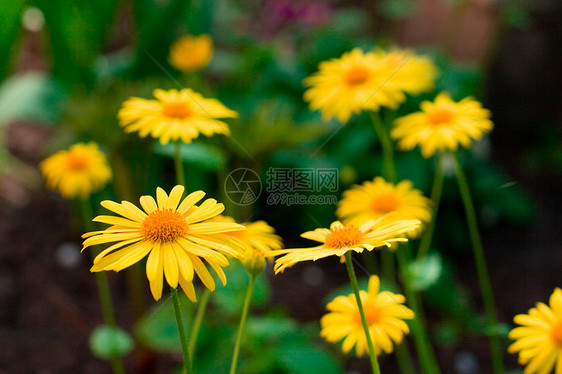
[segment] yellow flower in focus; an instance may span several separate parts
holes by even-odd
[[[453,101],[447,93],[439,93],[434,102],[427,101],[421,102],[421,111],[410,114],[395,120],[391,134],[392,138],[398,140],[398,147],[404,150],[409,150],[419,145],[423,156],[428,159],[438,150],[457,150],[459,145],[468,148],[473,140],[479,139],[493,128],[490,111],[482,107],[481,103],[469,97],[457,102]]]
[[[358,227],[368,220],[377,220],[384,217],[383,222],[387,222],[391,220],[402,220],[415,219],[425,223],[429,222],[431,218],[431,200],[423,196],[421,191],[413,187],[413,183],[408,180],[404,180],[395,185],[386,181],[381,177],[376,177],[371,181],[367,181],[360,185],[355,185],[343,193],[336,212],[337,217],[346,224]],[[421,232],[421,226],[419,230],[409,231],[406,235],[413,238],[418,236]]]
[[[209,35],[204,34],[198,36],[186,35],[178,40],[171,46],[169,60],[170,64],[179,71],[187,73],[201,70],[208,66],[213,54],[213,41]]]
[[[360,253],[365,249],[372,251],[375,247],[390,246],[392,242],[400,241],[405,242],[407,238],[396,238],[401,234],[418,228],[421,222],[417,220],[396,220],[382,224],[381,220],[377,221],[371,220],[364,223],[359,228],[352,225],[344,226],[341,222],[337,221],[332,223],[330,229],[320,228],[313,231],[306,232],[301,235],[302,237],[322,243],[321,245],[310,248],[282,249],[284,250],[271,251],[271,255],[283,255],[276,260],[274,269],[276,273],[283,272],[285,268],[290,267],[299,262],[312,260],[313,261],[333,255],[341,257],[348,251],[354,251]]]
[[[509,338],[516,341],[508,348],[508,353],[514,353],[519,352],[519,363],[526,366],[524,370],[524,374],[547,374],[549,373],[562,374],[562,289],[556,288],[550,298],[548,306],[543,303],[537,303],[535,308],[531,308],[528,314],[521,314],[514,317],[514,322],[522,326],[514,328],[509,334]]]
[[[355,48],[351,52],[345,53],[339,58],[319,63],[319,71],[304,80],[304,85],[309,88],[304,94],[304,100],[310,102],[311,110],[320,110],[325,120],[335,117],[344,123],[348,121],[352,114],[357,114],[365,110],[377,111],[382,107],[395,109],[406,99],[405,93],[415,94],[431,89],[436,75],[436,69],[427,58],[414,55],[412,52],[397,49],[387,52],[380,50],[364,53],[360,48]]]
[[[100,151],[98,145],[93,142],[88,143],[78,143],[73,145],[67,150],[62,150],[52,155],[41,162],[39,166],[49,188],[57,191],[64,197],[68,199],[79,197],[83,199],[88,198],[92,193],[97,191],[104,187],[112,178],[112,172],[110,168],[105,154]]]
[[[150,100],[134,97],[130,98],[124,102],[118,114],[119,122],[126,132],[138,132],[140,137],[145,137],[150,134],[153,138],[157,138],[163,144],[173,141],[180,140],[189,144],[193,139],[198,137],[200,133],[209,137],[216,133],[230,135],[230,130],[226,123],[218,120],[218,118],[236,118],[238,113],[226,107],[216,99],[208,99],[190,89],[183,89],[179,91],[174,89],[167,91],[156,89],[153,94],[157,100]]]
[[[221,267],[229,265],[226,255],[241,259],[244,249],[236,240],[226,233],[245,229],[240,224],[224,222],[203,222],[219,214],[224,210],[224,206],[213,199],[207,199],[193,210],[194,205],[204,197],[205,193],[201,191],[194,192],[181,200],[185,187],[178,185],[172,189],[169,196],[159,187],[156,192],[156,201],[150,196],[141,196],[140,201],[142,210],[126,200],[120,204],[112,201],[102,201],[100,205],[122,217],[105,215],[95,216],[94,221],[112,225],[102,231],[97,231],[84,234],[83,249],[100,244],[116,242],[100,253],[94,260],[92,272],[112,270],[119,271],[138,262],[147,255],[146,273],[154,300],[160,300],[162,293],[164,276],[171,287],[176,288],[179,284],[192,301],[196,300],[193,284],[194,273],[196,273],[206,287],[212,291],[215,289],[215,282],[202,260],[206,261],[214,270],[225,285],[227,280]]]
[[[392,352],[395,344],[400,344],[404,335],[409,333],[409,327],[403,320],[414,318],[414,312],[404,305],[405,299],[403,295],[391,293],[387,291],[379,292],[380,282],[378,276],[370,276],[367,291],[360,290],[360,296],[377,357],[383,351],[388,354]],[[355,295],[351,294],[347,296],[338,296],[326,306],[329,312],[321,318],[321,334],[328,342],[335,343],[343,339],[342,351],[348,354],[355,345],[356,356],[360,357],[369,352],[365,331],[363,327]]]

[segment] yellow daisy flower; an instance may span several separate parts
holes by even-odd
[[[277,250],[282,248],[282,238],[275,234],[275,229],[264,221],[257,221],[255,222],[247,222],[241,223],[246,229],[242,231],[236,231],[229,233],[240,241],[246,248],[246,253],[257,251],[264,253],[268,253],[272,250]],[[227,217],[223,217],[229,221],[234,222],[233,218]]]
[[[209,137],[216,133],[230,135],[229,126],[216,118],[236,118],[238,113],[226,107],[216,99],[208,99],[190,89],[183,89],[179,91],[174,89],[167,91],[156,89],[153,94],[157,100],[151,100],[135,97],[130,98],[124,102],[118,114],[119,122],[126,132],[133,132],[138,131],[140,137],[145,137],[150,134],[154,138],[158,138],[161,144],[165,144],[171,141],[180,140],[188,144],[201,133]]]
[[[550,298],[548,306],[543,303],[537,303],[535,308],[531,308],[528,314],[521,314],[514,317],[514,322],[522,326],[514,328],[509,334],[509,338],[516,341],[508,348],[508,352],[513,353],[519,352],[519,363],[522,365],[527,365],[524,370],[524,374],[547,374],[549,373],[562,374],[562,289],[556,288]]]
[[[470,147],[471,141],[479,139],[493,128],[490,111],[482,107],[481,103],[469,97],[457,102],[453,101],[447,93],[439,93],[434,102],[424,101],[421,105],[421,111],[396,119],[391,134],[392,138],[398,140],[398,147],[404,150],[410,150],[419,144],[423,156],[429,158],[438,150],[456,150],[460,145],[466,148]]]
[[[234,231],[226,234],[232,236],[238,240],[238,242],[244,246],[245,250],[241,261],[249,272],[258,275],[262,273],[265,268],[266,262],[266,258],[270,256],[271,251],[281,249],[283,245],[282,238],[275,234],[275,229],[264,221],[258,221],[254,222],[248,222],[240,223],[247,229]],[[235,222],[233,218],[220,215],[211,221]]]
[[[341,222],[337,221],[332,223],[329,230],[324,228],[320,228],[313,231],[306,232],[301,235],[302,237],[322,243],[321,245],[310,248],[285,249],[271,252],[271,255],[283,255],[276,260],[274,269],[276,273],[283,272],[285,268],[290,267],[299,262],[313,260],[313,261],[333,255],[341,257],[348,251],[354,251],[360,253],[365,249],[372,251],[375,247],[390,246],[392,242],[403,241],[408,241],[404,238],[396,238],[396,236],[411,230],[418,228],[421,222],[417,220],[396,220],[385,224],[381,224],[381,220],[376,221],[370,220],[362,224],[359,228],[352,225],[344,226]]]
[[[190,35],[186,35],[178,40],[171,46],[170,51],[169,61],[172,66],[178,70],[187,73],[201,70],[208,66],[213,54],[213,40],[209,35],[204,34],[198,36]]]
[[[179,284],[192,301],[196,300],[193,284],[194,272],[198,275],[205,286],[212,291],[215,289],[215,282],[202,260],[203,259],[212,267],[224,285],[227,279],[221,268],[228,265],[228,260],[224,255],[241,258],[244,248],[233,238],[225,233],[245,229],[240,224],[224,222],[202,222],[219,214],[224,210],[224,206],[213,199],[207,199],[195,209],[190,209],[206,195],[203,191],[194,192],[181,200],[184,190],[183,186],[178,185],[172,189],[169,196],[159,187],[156,192],[156,202],[152,196],[142,196],[139,201],[143,210],[124,200],[121,204],[111,201],[102,201],[100,205],[122,217],[103,215],[95,217],[94,221],[112,225],[102,231],[97,231],[84,234],[83,249],[95,245],[116,242],[98,255],[94,260],[92,272],[108,270],[119,271],[134,264],[149,254],[146,266],[146,273],[154,300],[160,300],[162,293],[164,275],[170,287],[176,288]]]
[[[336,216],[346,224],[350,224],[355,226],[359,226],[368,220],[377,220],[384,216],[386,221],[394,219],[402,220],[409,219],[415,219],[420,220],[423,224],[429,222],[431,218],[431,200],[423,196],[423,193],[419,190],[414,188],[412,182],[408,180],[404,180],[395,185],[386,181],[381,177],[376,177],[371,181],[367,181],[360,185],[355,185],[343,193],[342,200],[339,201]],[[421,226],[420,229],[408,232],[408,237],[417,237],[421,232]]]
[[[409,327],[403,320],[414,318],[414,312],[404,305],[405,299],[403,295],[391,293],[387,291],[379,292],[380,282],[378,276],[370,276],[367,291],[360,290],[361,301],[368,324],[376,356],[380,355],[383,350],[387,354],[392,352],[395,344],[400,344],[404,335],[409,333]],[[356,356],[360,357],[369,352],[365,331],[362,324],[356,298],[354,294],[346,296],[338,296],[326,306],[329,312],[321,318],[321,336],[331,343],[336,343],[343,339],[342,351],[348,354],[355,345]]]
[[[105,154],[100,151],[98,145],[93,142],[88,143],[78,143],[73,145],[67,150],[62,150],[52,155],[41,162],[39,166],[41,171],[45,178],[48,187],[59,192],[64,197],[68,199],[79,197],[84,199],[105,186],[112,179],[112,172],[110,168]]]
[[[387,62],[393,74],[390,80],[402,90],[408,94],[413,95],[418,95],[424,92],[428,92],[434,89],[434,84],[438,74],[438,69],[433,63],[431,59],[426,56],[420,55],[416,55],[411,49],[401,49],[395,48],[386,53]],[[383,54],[384,52],[379,51],[379,54]]]
[[[418,57],[409,51],[395,50],[388,52],[381,50],[364,53],[360,48],[355,48],[351,52],[345,53],[338,59],[334,59],[320,63],[319,71],[304,80],[304,85],[309,88],[304,94],[304,100],[310,102],[311,110],[320,110],[325,120],[335,117],[344,123],[348,121],[352,114],[357,114],[364,110],[378,111],[380,107],[397,108],[406,98],[404,93],[418,93],[432,88],[436,73],[436,68],[426,58]]]

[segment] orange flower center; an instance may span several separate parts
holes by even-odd
[[[390,193],[386,194],[380,195],[374,198],[371,205],[371,209],[376,212],[384,214],[397,210],[400,204],[400,203],[397,197],[394,193]]]
[[[71,154],[69,154],[67,160],[67,168],[73,171],[76,171],[86,169],[88,165],[88,159],[85,157],[81,155]]]
[[[363,307],[365,314],[366,319],[369,326],[380,323],[382,318],[382,311],[371,303],[363,301]],[[354,316],[354,320],[358,325],[362,326],[361,316],[358,310]]]
[[[551,336],[554,342],[558,347],[562,348],[562,322],[560,322],[554,327],[551,333]]]
[[[184,236],[188,233],[188,225],[179,212],[171,209],[158,209],[149,214],[142,223],[140,229],[141,233],[147,240],[155,242],[170,242]]]
[[[356,67],[348,71],[345,77],[348,86],[354,86],[359,85],[365,82],[366,82],[370,75],[369,70],[363,67]]]
[[[437,126],[448,123],[449,122],[453,119],[453,114],[450,110],[440,109],[433,112],[427,114],[428,120],[431,125]]]
[[[363,237],[363,233],[358,229],[352,225],[346,227],[331,229],[329,234],[327,236],[324,244],[326,248],[338,249],[355,245],[360,244]]]
[[[164,116],[171,118],[176,118],[183,119],[189,117],[192,113],[190,108],[187,104],[180,102],[176,103],[168,103],[163,106],[163,112]]]

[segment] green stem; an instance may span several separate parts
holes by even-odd
[[[190,333],[189,345],[188,350],[191,358],[194,354],[197,340],[199,331],[201,327],[202,323],[211,294],[211,291],[205,287],[205,290],[198,304],[198,306],[192,327]]]
[[[412,358],[409,351],[408,342],[405,338],[401,344],[397,345],[395,350],[396,352],[396,359],[399,369],[402,374],[414,374],[416,373]]]
[[[382,278],[390,282],[395,282],[396,275],[395,272],[394,255],[388,248],[384,247],[381,251],[381,271],[380,273]]]
[[[497,317],[495,304],[484,252],[478,228],[477,220],[468,183],[459,158],[458,153],[454,152],[453,156],[455,163],[458,183],[465,210],[470,238],[472,244],[477,271],[478,279],[483,299],[484,306],[487,317],[488,323],[491,327],[497,325]],[[492,365],[495,374],[500,374],[504,372],[503,359],[503,355],[500,341],[496,335],[490,334],[490,344],[492,359]]]
[[[176,320],[181,344],[184,362],[184,369],[187,374],[192,374],[191,366],[191,362],[188,347],[186,332],[181,311],[179,299],[176,288],[171,287],[171,292]]]
[[[408,256],[409,246],[400,246],[396,252],[405,293],[409,305],[414,312],[415,318],[411,320],[412,334],[419,359],[424,373],[436,374],[441,373],[432,348],[431,342],[427,333],[425,326],[427,326],[425,316],[419,295],[411,286],[410,279],[408,272]]]
[[[444,172],[442,164],[442,153],[438,152],[435,159],[436,163],[431,195],[430,197],[434,204],[433,214],[430,221],[422,235],[417,257],[418,260],[426,256],[429,251],[434,231],[438,211],[441,197],[444,179]]]
[[[105,324],[112,327],[116,327],[116,322],[109,284],[106,272],[95,272],[95,276],[99,299],[101,306],[103,319]],[[92,220],[94,216],[92,207],[89,199],[80,199],[81,211],[85,227],[87,231],[95,231],[95,226]],[[124,374],[125,372],[123,362],[120,356],[114,356],[110,358],[113,374]],[[92,260],[96,257],[97,253],[93,250],[89,250]]]
[[[370,330],[365,314],[360,296],[359,288],[352,262],[351,252],[347,251],[345,254],[345,261],[350,280],[351,285],[355,296],[359,311],[363,327],[366,337],[368,347],[372,371],[373,374],[381,374],[371,335]]]
[[[230,374],[235,374],[239,355],[242,337],[244,330],[245,325],[249,312],[250,303],[255,283],[257,277],[251,274],[250,280],[245,299],[242,312],[238,333],[237,338],[234,349],[230,371]]]
[[[394,163],[394,148],[392,144],[392,141],[389,136],[388,132],[384,127],[379,116],[378,112],[373,112],[371,111],[369,112],[375,128],[375,130],[380,140],[383,153],[383,159],[385,170],[384,174],[388,181],[395,183],[397,178]]]
[[[389,131],[384,125],[378,112],[370,112],[371,118],[373,122],[375,130],[380,140],[383,153],[384,172],[383,174],[387,180],[392,183],[396,183],[397,178],[394,157],[394,148],[392,140],[389,135]],[[385,248],[381,254],[381,277],[394,283],[396,279],[395,265],[392,252]],[[405,344],[397,346],[396,353],[401,372],[413,373],[414,369],[409,349]],[[391,124],[396,113],[395,111],[389,111],[385,117],[385,122]]]
[[[179,140],[175,142],[174,160],[175,164],[176,178],[176,183],[185,187],[186,187],[185,182],[185,178],[183,160],[181,154],[181,147],[182,143]]]

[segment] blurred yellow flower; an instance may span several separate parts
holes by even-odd
[[[400,220],[415,219],[425,223],[429,222],[431,218],[431,200],[423,196],[421,191],[413,187],[413,183],[408,180],[404,180],[395,185],[386,181],[381,177],[376,177],[371,181],[367,181],[360,185],[355,185],[343,193],[342,198],[339,202],[336,214],[338,218],[348,225],[353,225],[357,227],[369,220],[377,220],[384,216],[383,222],[388,222],[392,220]],[[417,230],[409,231],[406,235],[410,237],[417,237],[421,232],[421,227]]]
[[[508,348],[508,352],[513,353],[519,352],[519,363],[522,365],[527,365],[524,370],[524,374],[544,374],[551,373],[562,374],[562,289],[556,288],[550,298],[548,306],[543,303],[537,303],[535,308],[531,308],[528,314],[521,314],[514,317],[514,322],[522,326],[514,328],[509,334],[509,338],[516,341]]]
[[[187,73],[204,69],[209,63],[213,54],[213,40],[209,35],[203,34],[198,36],[190,35],[185,35],[178,40],[171,46],[170,51],[169,61],[172,66],[178,70]]]
[[[340,257],[349,251],[354,251],[360,253],[365,249],[372,251],[375,247],[390,246],[392,242],[403,241],[408,241],[404,238],[396,238],[401,234],[411,230],[418,228],[421,222],[417,220],[396,220],[382,224],[380,220],[379,221],[369,220],[358,228],[352,225],[344,226],[341,222],[337,221],[331,224],[330,229],[320,228],[313,231],[306,232],[301,235],[302,237],[322,243],[321,245],[310,248],[305,248],[287,249],[272,251],[270,255],[283,255],[276,260],[274,269],[276,273],[283,272],[285,268],[290,267],[299,262],[319,259],[334,255]]]
[[[352,114],[357,114],[365,110],[377,111],[382,107],[396,109],[405,99],[405,93],[415,94],[432,89],[437,70],[428,58],[419,56],[408,50],[393,49],[389,53],[379,49],[373,52],[364,53],[361,49],[355,48],[350,52],[344,53],[340,58],[320,63],[319,71],[304,80],[304,85],[309,88],[304,94],[304,100],[310,102],[311,110],[320,110],[325,120],[335,117],[344,123],[348,121]]]
[[[411,49],[401,49],[395,48],[386,53],[387,62],[393,74],[390,81],[406,93],[412,95],[416,95],[433,90],[435,81],[438,75],[438,70],[429,57],[415,54]],[[381,51],[378,51],[379,54],[385,54]]]
[[[283,243],[282,238],[275,234],[275,229],[264,221],[258,221],[254,222],[248,222],[240,223],[247,229],[234,231],[226,234],[236,238],[240,244],[244,246],[245,250],[241,261],[249,272],[255,272],[261,274],[265,267],[265,260],[273,250],[278,250],[282,248]],[[233,218],[221,215],[209,220],[213,222],[235,222]]]
[[[375,350],[375,355],[380,355],[383,350],[387,354],[392,352],[394,348],[393,344],[401,344],[404,334],[409,334],[409,327],[403,320],[414,318],[414,312],[404,305],[405,299],[403,295],[391,293],[387,291],[379,292],[380,282],[378,276],[370,276],[367,291],[360,290],[360,297],[367,321]],[[321,334],[328,342],[335,343],[343,339],[342,351],[348,354],[355,345],[356,356],[360,357],[369,352],[365,331],[363,328],[355,295],[351,294],[347,296],[338,296],[326,306],[329,312],[321,318]]]
[[[156,202],[152,196],[141,196],[140,201],[143,211],[126,200],[120,204],[112,201],[102,201],[100,205],[122,217],[103,215],[95,217],[94,221],[112,225],[102,231],[97,231],[84,234],[83,249],[95,245],[116,242],[98,255],[94,260],[92,272],[108,270],[119,271],[138,262],[147,255],[146,273],[154,300],[160,300],[162,293],[164,276],[171,287],[176,288],[179,284],[192,301],[196,300],[193,284],[194,273],[196,273],[206,287],[212,291],[215,289],[215,282],[202,260],[203,259],[212,267],[224,285],[226,280],[222,267],[229,265],[226,255],[241,259],[244,249],[237,240],[225,233],[245,229],[240,224],[224,222],[203,222],[219,214],[224,210],[224,206],[213,199],[207,199],[195,209],[190,209],[206,195],[203,191],[194,192],[181,200],[184,190],[183,186],[178,185],[172,189],[169,196],[159,187],[156,192]]]
[[[460,145],[466,148],[470,147],[472,140],[479,139],[493,128],[490,111],[482,107],[481,103],[469,97],[457,102],[453,101],[447,93],[440,93],[433,102],[427,101],[421,102],[421,111],[410,114],[395,120],[391,134],[392,138],[398,140],[398,148],[405,150],[409,150],[419,145],[423,156],[429,158],[438,150],[457,150]]]
[[[153,94],[157,100],[150,100],[134,97],[130,98],[124,102],[118,114],[119,122],[126,132],[133,132],[138,131],[140,137],[145,137],[150,134],[154,138],[158,138],[161,144],[165,144],[171,141],[180,140],[187,143],[198,137],[200,133],[209,137],[216,133],[229,135],[230,131],[227,124],[217,118],[236,118],[238,113],[226,107],[216,99],[208,99],[190,89],[183,89],[179,91],[174,89],[167,91],[156,89]]]
[[[112,172],[110,168],[105,154],[100,151],[98,145],[93,142],[88,143],[78,143],[73,145],[67,150],[62,150],[52,155],[41,162],[39,166],[41,171],[45,178],[48,187],[59,192],[64,197],[68,199],[79,197],[84,199],[89,197],[92,193],[97,191],[104,187],[112,178]]]

